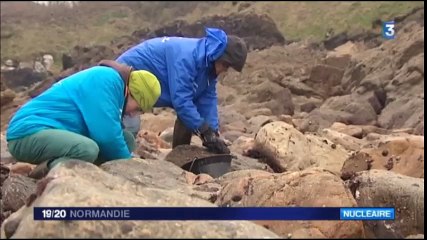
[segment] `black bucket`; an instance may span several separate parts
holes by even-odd
[[[182,167],[185,170],[197,174],[204,173],[216,178],[221,176],[229,171],[231,167],[232,155],[228,154],[219,154],[201,158],[195,158],[193,161],[189,162]]]

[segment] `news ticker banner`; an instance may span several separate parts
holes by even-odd
[[[34,207],[34,220],[252,220],[250,221],[258,220],[352,220],[356,221],[363,220],[395,220],[395,208],[349,208],[327,207]]]

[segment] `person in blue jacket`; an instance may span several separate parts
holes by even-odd
[[[58,82],[38,96],[30,100],[19,109],[11,119],[7,129],[6,136],[9,151],[16,160],[38,165],[29,176],[35,178],[41,178],[53,167],[59,163],[71,159],[76,159],[98,164],[111,160],[131,158],[131,154],[135,146],[134,139],[131,134],[123,131],[121,120],[124,114],[139,111],[150,111],[160,95],[161,87],[157,78],[150,72],[143,70],[133,70],[130,66],[126,66],[113,61],[105,60],[97,66],[78,72]]]
[[[201,38],[167,37],[160,37],[147,40],[131,48],[118,57],[116,61],[129,65],[138,70],[146,70],[152,73],[159,79],[162,90],[161,96],[154,107],[171,107],[177,112],[177,119],[174,126],[173,143],[173,148],[182,144],[190,144],[193,133],[197,134],[208,149],[216,153],[230,153],[229,149],[219,135],[219,122],[218,118],[216,85],[218,75],[226,71],[231,67],[241,73],[246,61],[247,49],[243,40],[237,36],[227,35],[223,30],[215,28],[206,28],[206,36]]]

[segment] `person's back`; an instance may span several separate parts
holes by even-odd
[[[131,157],[129,148],[121,127],[120,117],[124,104],[124,93],[125,85],[119,73],[111,67],[95,66],[72,75],[55,84],[50,88],[25,104],[18,110],[9,123],[6,135],[9,152],[19,161],[26,162],[39,165],[34,176],[36,178],[45,174],[44,172],[58,163],[72,158],[92,162],[98,159],[104,161]]]
[[[246,60],[247,50],[244,41],[236,36],[228,36],[223,30],[215,28],[206,28],[206,36],[199,38],[166,37],[151,39],[145,41],[129,49],[120,56],[117,61],[131,66],[136,69],[143,69],[151,72],[161,81],[162,91],[161,95],[154,107],[171,107],[177,112],[177,119],[174,129],[173,147],[182,144],[189,144],[192,133],[202,135],[204,143],[210,146],[209,148],[217,148],[218,152],[229,152],[222,140],[218,139],[219,125],[217,104],[218,100],[216,89],[217,77],[231,67],[237,71],[241,72]]]
[[[46,172],[58,163],[72,159],[76,159],[97,164],[112,160],[131,158],[131,153],[135,146],[134,139],[131,134],[122,129],[121,120],[124,112],[132,114],[140,109],[150,110],[156,101],[161,92],[160,83],[154,75],[146,71],[134,71],[131,67],[107,60],[102,60],[99,65],[76,73],[56,83],[46,91],[22,106],[12,118],[7,129],[7,139],[9,151],[16,160],[38,165],[29,177],[38,178],[45,176]]]
[[[35,98],[23,105],[12,118],[7,129],[7,141],[24,137],[32,134],[44,129],[50,129],[50,128],[66,130],[86,136],[90,135],[85,121],[99,121],[97,117],[85,112],[88,105],[91,101],[100,101],[100,95],[91,87],[101,85],[108,85],[120,88],[118,92],[123,93],[124,86],[119,75],[113,68],[98,66],[93,68],[82,71],[70,76],[63,80],[54,84],[53,86]],[[122,106],[124,102],[124,97],[120,98],[115,98],[117,106]],[[84,94],[90,91],[92,94]],[[82,98],[83,94],[86,98]],[[101,78],[98,76],[105,76]]]
[[[161,84],[162,90],[161,96],[155,106],[158,107],[174,107],[172,96],[175,89],[180,80],[191,82],[194,100],[201,96],[208,86],[208,84],[215,84],[216,76],[213,69],[212,59],[214,59],[221,55],[225,49],[225,42],[219,41],[221,33],[208,31],[208,36],[203,38],[165,37],[155,38],[147,40],[131,48],[118,57],[116,61],[133,67],[138,70],[146,70],[152,72],[159,80]]]

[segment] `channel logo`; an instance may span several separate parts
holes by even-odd
[[[395,22],[393,21],[386,21],[388,22],[383,22],[382,29],[382,34],[384,39],[390,40],[395,39]]]

